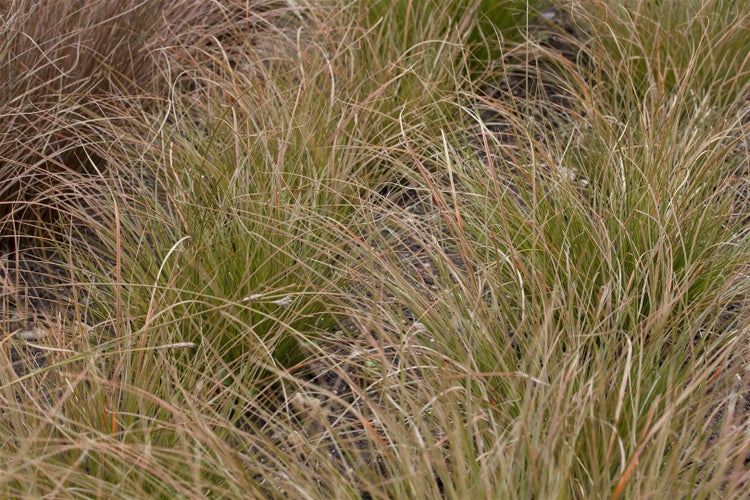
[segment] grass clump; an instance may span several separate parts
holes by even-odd
[[[748,346],[747,137],[748,60],[731,56],[746,53],[747,11],[724,2],[694,2],[678,11],[665,2],[597,2],[580,9],[526,2],[450,1],[431,12],[431,2],[374,2],[361,3],[268,1],[248,6],[245,2],[77,3],[14,2],[1,6],[8,29],[0,58],[10,70],[17,60],[38,71],[13,71],[2,89],[8,126],[0,144],[0,168],[11,180],[3,195],[3,334],[1,490],[5,496],[226,497],[460,498],[739,495],[747,486]],[[51,16],[44,24],[28,24],[33,7]]]

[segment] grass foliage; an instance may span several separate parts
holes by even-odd
[[[0,232],[3,248],[3,350],[0,372],[0,489],[3,497],[536,498],[735,497],[750,483],[749,223],[750,11],[740,2],[563,1],[556,25],[546,2],[461,0],[337,1],[16,0],[0,2],[0,121]],[[9,271],[27,250],[55,261],[42,275],[73,295],[34,310],[33,321],[44,333],[31,340],[47,361],[19,372],[10,366],[13,349],[29,349],[9,318],[32,308],[17,297],[32,286]],[[493,91],[520,77],[522,91]]]

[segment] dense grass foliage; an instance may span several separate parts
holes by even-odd
[[[750,294],[750,9],[741,2],[540,1],[428,0],[369,1],[20,0],[0,2],[0,123],[0,261],[2,356],[0,371],[0,491],[3,497],[221,498],[621,498],[739,496],[750,482]]]

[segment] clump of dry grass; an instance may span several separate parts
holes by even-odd
[[[42,215],[49,208],[49,190],[64,191],[63,187],[76,181],[74,174],[94,174],[105,169],[107,152],[111,143],[119,139],[112,127],[128,121],[128,107],[144,106],[157,94],[158,80],[148,46],[161,29],[160,14],[163,2],[6,2],[3,8],[2,70],[5,76],[1,90],[4,126],[4,133],[1,141],[3,186],[2,199],[4,233],[18,231],[11,224],[20,219]]]

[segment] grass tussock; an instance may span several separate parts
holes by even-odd
[[[727,2],[593,2],[554,9],[545,2],[413,1],[121,2],[0,1],[3,131],[0,137],[0,211],[3,359],[0,375],[0,489],[4,496],[445,498],[737,496],[749,486],[749,385],[748,106],[748,10]]]

